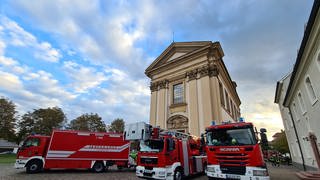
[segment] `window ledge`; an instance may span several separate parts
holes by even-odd
[[[171,108],[179,107],[188,105],[185,103],[177,103],[175,104],[171,104],[170,107]]]

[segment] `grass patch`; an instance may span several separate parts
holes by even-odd
[[[0,164],[9,163],[15,163],[16,158],[16,154],[0,154]]]

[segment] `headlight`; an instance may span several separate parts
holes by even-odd
[[[215,168],[213,167],[207,167],[207,171],[210,172],[215,172]]]
[[[268,176],[268,172],[265,170],[253,170],[253,176]]]

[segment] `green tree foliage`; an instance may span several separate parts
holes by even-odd
[[[124,125],[125,123],[123,119],[119,118],[118,118],[114,120],[113,120],[110,126],[110,127],[109,131],[112,132],[117,132],[122,133],[124,130]]]
[[[283,129],[277,138],[273,140],[272,144],[273,148],[281,153],[290,153],[290,152],[286,136],[285,131],[284,133]]]
[[[16,137],[14,128],[15,128],[16,117],[15,113],[16,114],[15,106],[13,102],[9,100],[4,98],[0,98],[0,138],[2,138],[11,141],[15,141]]]
[[[17,143],[21,142],[26,136],[31,134],[32,132],[36,132],[37,130],[36,131],[35,121],[33,117],[33,113],[29,112],[28,112],[22,116],[20,121],[18,125],[19,129],[19,131],[17,137]]]
[[[69,125],[69,129],[86,131],[97,132],[105,132],[106,130],[106,126],[101,117],[97,114],[90,113],[92,114],[84,114],[71,121]]]
[[[18,135],[19,139],[21,140],[26,136],[33,132],[34,133],[44,135],[50,135],[53,129],[59,129],[63,127],[66,121],[66,117],[64,113],[61,108],[55,107],[51,108],[42,109],[42,108],[34,110],[33,113],[29,112],[23,115],[20,122],[19,123],[19,130],[20,128]]]

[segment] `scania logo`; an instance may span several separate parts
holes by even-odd
[[[240,151],[240,149],[238,148],[220,148],[220,151],[227,152],[225,151],[233,152]]]

